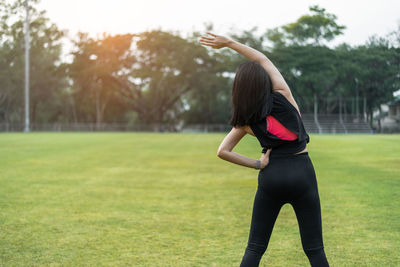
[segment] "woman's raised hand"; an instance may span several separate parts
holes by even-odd
[[[200,38],[200,42],[201,44],[209,46],[216,49],[222,48],[227,46],[232,40],[226,37],[219,35],[214,34],[210,32],[206,32],[210,35],[214,37],[202,36]]]
[[[269,148],[266,152],[267,153],[262,153],[261,157],[260,158],[261,163],[260,168],[261,169],[265,168],[269,163],[269,156],[272,149],[273,148]]]

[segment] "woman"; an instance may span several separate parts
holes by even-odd
[[[309,141],[309,137],[305,130],[298,105],[293,97],[290,89],[281,74],[271,61],[261,52],[226,37],[207,32],[210,36],[201,36],[200,43],[216,49],[228,47],[240,53],[250,60],[239,65],[234,80],[232,92],[232,103],[233,113],[230,123],[233,127],[229,134],[225,137],[218,149],[218,156],[223,159],[244,166],[259,169],[257,190],[255,196],[248,242],[240,267],[259,266],[260,261],[267,248],[276,219],[282,206],[286,203],[290,203],[294,210],[298,221],[302,247],[310,262],[311,266],[329,266],[324,250],[322,234],[322,228],[320,202],[315,171],[306,146]],[[256,137],[263,148],[261,157],[258,161],[231,151],[246,133]]]

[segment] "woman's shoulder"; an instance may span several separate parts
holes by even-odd
[[[275,97],[283,100],[287,105],[292,107],[300,114],[301,114],[300,110],[290,90],[282,89],[274,89],[272,93]]]

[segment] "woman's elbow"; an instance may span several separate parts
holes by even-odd
[[[229,151],[222,149],[217,151],[217,156],[222,159],[225,159],[225,156],[228,151],[229,153]]]
[[[223,149],[219,149],[217,152],[217,156],[220,158],[223,158],[223,155],[225,151]]]

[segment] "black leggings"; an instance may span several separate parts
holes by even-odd
[[[267,248],[274,225],[281,208],[286,203],[290,203],[294,209],[298,222],[302,245],[303,249],[309,260],[311,266],[329,266],[324,250],[322,234],[322,228],[320,202],[315,171],[311,160],[307,151],[296,155],[274,155],[272,150],[270,157],[269,163],[265,168],[259,171],[257,190],[255,196],[249,237],[248,242],[240,267],[249,267],[258,266],[261,259]]]

